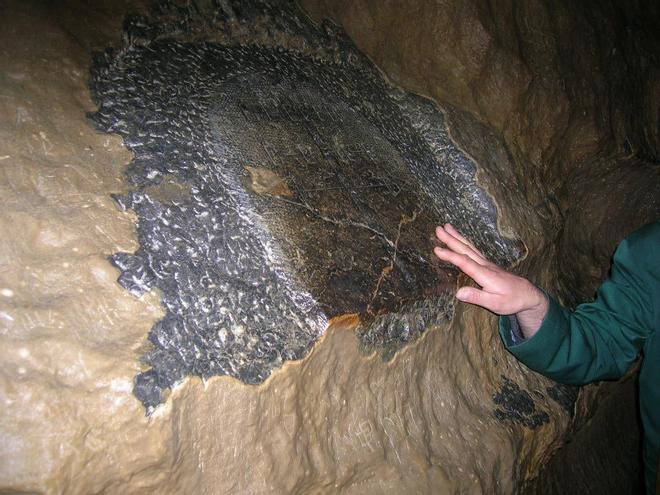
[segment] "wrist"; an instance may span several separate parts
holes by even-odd
[[[548,311],[549,304],[547,296],[544,292],[530,282],[529,301],[524,304],[524,308],[515,315],[523,335],[527,339],[531,338],[540,328]]]

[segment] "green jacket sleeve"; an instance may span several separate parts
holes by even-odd
[[[658,246],[643,233],[634,235],[623,241],[615,253],[610,278],[603,283],[594,302],[581,305],[572,313],[550,298],[549,310],[539,330],[532,338],[516,344],[512,336],[510,318],[500,317],[500,334],[509,351],[530,368],[562,383],[579,385],[598,380],[619,378],[627,371],[637,358],[646,340],[652,333],[655,325],[654,304],[652,290],[658,284],[649,282],[646,266],[652,259]]]

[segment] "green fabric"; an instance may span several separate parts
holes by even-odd
[[[660,327],[660,221],[642,228],[620,243],[615,254],[609,278],[600,287],[595,301],[578,306],[574,312],[568,311],[551,298],[548,312],[538,332],[531,338],[515,345],[512,339],[510,318],[500,317],[500,334],[508,350],[528,367],[561,383],[579,385],[599,380],[618,379],[626,373],[641,353],[643,358],[639,378],[640,409],[644,431],[644,457],[647,494],[655,493],[655,487],[660,446],[660,338],[657,331]]]

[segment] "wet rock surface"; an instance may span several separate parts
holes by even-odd
[[[517,422],[532,429],[538,428],[549,421],[549,417],[547,413],[543,411],[537,411],[534,399],[530,393],[520,388],[516,383],[503,376],[503,383],[500,389],[493,397],[493,402],[498,406],[494,412],[495,417],[502,421],[510,421]],[[539,393],[539,397],[543,399],[543,395]]]
[[[387,359],[404,344],[415,340],[431,325],[450,321],[453,310],[448,294],[457,273],[432,256],[434,226],[451,221],[497,263],[508,265],[521,254],[518,246],[498,233],[494,203],[475,183],[475,164],[450,138],[442,111],[432,102],[390,86],[372,64],[335,29],[314,25],[290,2],[264,1],[225,3],[221,8],[192,11],[162,4],[145,17],[129,16],[124,24],[124,46],[96,58],[90,83],[100,110],[92,117],[103,131],[120,134],[135,157],[126,172],[134,190],[115,199],[123,208],[137,213],[140,248],[134,253],[116,253],[111,261],[123,271],[118,282],[138,297],[153,287],[161,291],[167,316],[153,327],[149,337],[154,347],[143,359],[152,368],[137,376],[135,393],[150,411],[164,400],[167,389],[189,374],[201,376],[230,375],[250,384],[260,383],[285,361],[304,357],[335,316],[362,314],[360,334],[366,353],[378,349]],[[195,40],[203,30],[224,37],[222,42]],[[232,22],[242,24],[250,33],[239,37],[231,31]],[[265,32],[274,39],[274,47],[256,43]],[[291,45],[295,36],[302,38],[306,51]]]
[[[397,341],[378,331],[368,340],[356,317],[336,317],[305,358],[287,362],[260,385],[248,385],[229,376],[187,376],[149,418],[133,391],[136,375],[146,371],[141,359],[148,350],[147,335],[166,314],[156,288],[137,297],[116,282],[121,273],[107,258],[139,251],[138,217],[133,210],[122,211],[109,196],[128,197],[138,189],[125,170],[133,158],[119,136],[97,131],[86,115],[97,110],[88,88],[92,52],[153,36],[152,27],[132,16],[139,29],[128,36],[121,26],[128,12],[150,13],[141,1],[5,1],[0,19],[0,231],[0,491],[12,493],[327,493],[358,494],[407,493],[529,493],[630,491],[636,486],[633,387],[618,395],[602,385],[581,388],[575,403],[553,383],[523,367],[503,350],[492,314],[456,303],[451,324],[430,327],[387,361],[360,351],[377,348],[386,356]],[[344,2],[353,11],[342,19],[354,42],[399,84],[442,101],[452,138],[476,161],[478,182],[496,198],[501,232],[524,241],[529,253],[514,269],[567,301],[588,296],[604,274],[617,240],[658,213],[651,142],[659,136],[649,119],[657,107],[649,91],[656,83],[645,24],[655,22],[652,9],[638,15],[645,2],[566,2],[547,10],[545,3],[463,2],[370,3],[380,16],[363,16],[364,1]],[[282,29],[256,32],[238,16],[251,15],[260,23],[261,10],[239,8],[199,24],[185,21],[202,2],[181,2],[181,9],[163,11],[160,26],[181,44],[243,40],[265,48],[279,46],[333,58],[338,51],[303,35],[281,38]],[[533,429],[519,422],[495,417],[501,391],[509,379],[512,396],[530,394],[536,413],[545,412],[550,420]],[[285,178],[262,164],[247,164],[243,185],[248,194],[290,199],[295,190]],[[143,185],[155,203],[189,201],[192,188],[175,177]],[[618,148],[630,127],[640,127],[645,133],[629,136],[630,146]],[[219,19],[228,27],[223,32],[207,29]],[[531,84],[525,85],[527,70],[535,71]],[[517,411],[529,410],[524,399]]]
[[[603,494],[622,495],[644,493],[643,468],[639,461],[643,434],[635,419],[638,413],[635,381],[630,379],[617,383],[605,383],[597,393],[597,408],[593,409],[588,421],[587,427],[579,429],[571,437],[571,441],[562,447],[545,465],[540,476],[522,486],[521,493],[527,495],[550,495],[566,493]],[[626,431],[622,432],[616,425],[626,425]],[[597,455],[593,455],[594,449]]]
[[[619,241],[642,225],[660,219],[660,132],[657,115],[660,81],[660,40],[657,27],[660,22],[659,3],[645,0],[625,3],[614,1],[557,2],[553,3],[468,0],[418,1],[413,6],[392,2],[381,4],[358,0],[302,0],[303,7],[318,21],[330,18],[345,29],[359,48],[375,61],[396,83],[455,108],[451,113],[455,138],[481,165],[480,183],[496,197],[501,216],[509,220],[528,247],[530,255],[514,269],[544,287],[570,307],[592,299],[599,284],[607,276],[612,255]],[[582,444],[572,462],[583,462],[586,479],[594,480],[593,494],[611,481],[611,487],[637,486],[636,458],[613,461],[626,468],[609,470],[597,459],[604,444],[591,447]],[[567,396],[550,385],[545,391],[576,412],[574,426],[590,428],[582,413],[592,404],[591,393],[582,389],[574,405],[571,391]],[[638,429],[634,415],[626,414],[620,435]],[[609,402],[610,411],[602,413],[614,423],[623,416]],[[550,480],[564,476],[568,470],[543,473]],[[612,453],[629,454],[612,442]],[[603,432],[581,435],[592,440]],[[542,492],[545,479],[539,479],[536,487]]]

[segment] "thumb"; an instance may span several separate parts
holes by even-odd
[[[457,299],[467,303],[480,306],[490,310],[494,310],[497,303],[495,295],[472,287],[461,287],[456,294]]]

